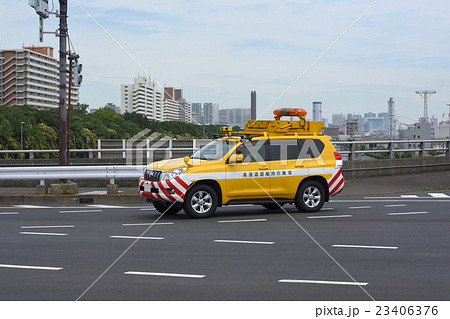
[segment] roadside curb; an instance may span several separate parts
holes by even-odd
[[[13,194],[11,195],[0,195],[0,205],[48,205],[52,204],[63,205],[92,204],[139,204],[146,203],[146,200],[137,194],[106,194],[84,195],[52,195],[30,194]]]

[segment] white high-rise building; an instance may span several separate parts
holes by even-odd
[[[193,122],[192,117],[192,103],[188,101],[187,101],[183,98],[182,98],[177,101],[179,106],[179,121],[188,123],[192,123]]]
[[[322,121],[322,102],[313,102],[313,121]]]
[[[157,91],[157,83],[146,77],[139,77],[134,79],[134,84],[121,84],[121,111],[124,115],[125,112],[135,112],[144,115],[146,118],[159,121],[163,121],[163,94]]]
[[[0,105],[28,105],[37,108],[42,109],[59,108],[59,61],[53,57],[53,47],[25,47],[21,49],[0,50]],[[71,105],[77,105],[79,98],[78,87],[72,86],[71,93]]]
[[[199,124],[203,124],[202,115],[202,103],[192,103],[191,107],[191,111],[192,123],[199,125]]]

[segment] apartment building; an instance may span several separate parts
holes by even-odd
[[[0,50],[0,105],[27,105],[41,109],[59,108],[59,61],[52,56],[54,51],[52,47],[33,47],[23,47],[22,49]],[[78,103],[79,99],[78,87],[72,87],[71,94],[71,104],[74,105]]]
[[[134,84],[121,84],[121,113],[129,112],[130,113],[135,112],[143,115],[147,118],[153,120],[160,121],[164,121],[163,110],[163,94],[157,90],[157,83],[146,77],[139,77],[134,79]]]

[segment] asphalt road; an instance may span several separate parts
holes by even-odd
[[[184,214],[160,217],[150,206],[109,206],[82,205],[74,207],[14,206],[0,208],[0,300],[350,300],[450,300],[450,191],[381,197],[339,198],[325,205],[323,210],[314,214],[298,213],[292,205],[285,206],[287,212],[279,211],[271,212],[259,206],[232,206],[219,208],[214,218],[199,220],[188,219]]]

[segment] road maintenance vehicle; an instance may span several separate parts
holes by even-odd
[[[246,123],[244,131],[233,132],[231,127],[221,127],[221,135],[189,156],[150,163],[139,181],[139,194],[151,200],[156,210],[165,214],[175,214],[182,210],[191,218],[204,218],[212,216],[218,207],[223,205],[242,204],[257,204],[269,209],[281,209],[284,204],[293,203],[300,212],[318,212],[330,198],[343,190],[344,180],[342,173],[342,158],[330,141],[331,137],[323,135],[323,121],[306,121],[306,110],[298,108],[283,108],[274,110],[275,120],[251,120]],[[280,120],[284,116],[298,117],[298,120]]]

